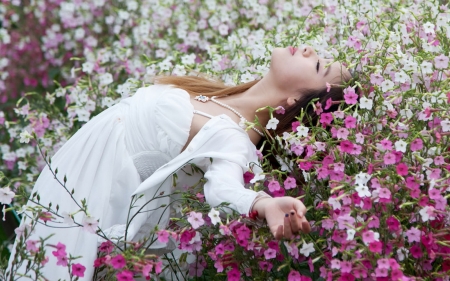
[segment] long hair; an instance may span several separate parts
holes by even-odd
[[[285,109],[284,115],[274,114],[279,121],[275,134],[280,135],[287,131],[291,131],[291,127],[292,122],[296,121],[302,109],[306,111],[304,120],[300,120],[303,124],[313,126],[317,119],[317,115],[311,106],[307,106],[312,99],[317,99],[324,109],[327,101],[330,97],[333,101],[343,100],[343,87],[339,86],[332,86],[328,92],[326,88],[317,90],[313,89],[306,89],[301,91],[302,95],[293,105]],[[155,84],[162,84],[173,85],[186,91],[193,96],[199,95],[210,96],[221,96],[238,94],[246,91],[256,84],[259,80],[244,83],[234,86],[227,86],[222,81],[200,76],[159,76],[155,78]],[[338,106],[334,105],[326,111],[332,112],[336,110]]]

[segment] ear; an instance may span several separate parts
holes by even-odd
[[[293,97],[289,97],[286,102],[287,105],[290,106],[294,105],[297,101],[298,100]]]

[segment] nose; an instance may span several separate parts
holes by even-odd
[[[302,50],[302,54],[304,57],[308,57],[315,54],[315,50],[310,46],[303,46]]]

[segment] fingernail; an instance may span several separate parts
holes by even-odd
[[[296,212],[291,212],[292,217],[295,213]]]
[[[285,217],[288,217],[290,215],[286,214],[285,213]]]

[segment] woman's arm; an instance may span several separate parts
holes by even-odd
[[[300,232],[309,233],[310,227],[305,217],[306,209],[300,200],[290,197],[271,198],[270,196],[263,196],[258,199],[258,193],[244,187],[242,168],[235,163],[221,159],[214,159],[206,172],[204,177],[208,180],[204,187],[205,196],[208,203],[212,206],[216,206],[223,202],[230,202],[230,208],[237,210],[240,214],[248,214],[252,211],[257,211],[260,218],[265,219],[274,236],[278,239],[285,238],[290,238]]]

